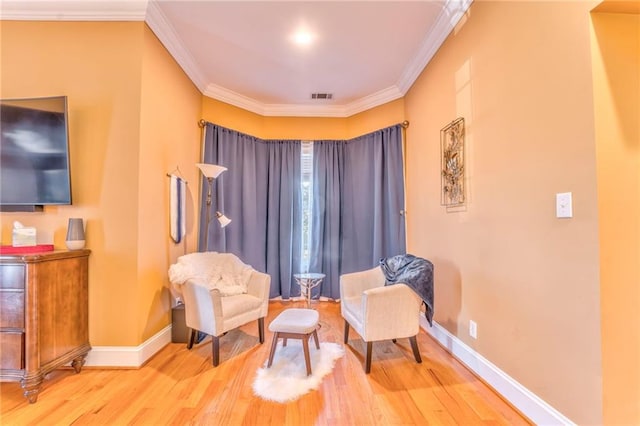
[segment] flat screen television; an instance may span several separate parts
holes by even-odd
[[[24,99],[0,99],[0,208],[5,211],[10,210],[30,210],[29,206],[68,205],[72,203],[68,135],[67,96]]]

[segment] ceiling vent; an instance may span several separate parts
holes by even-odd
[[[332,99],[333,95],[330,93],[312,93],[311,96],[312,99]]]

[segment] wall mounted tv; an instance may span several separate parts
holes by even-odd
[[[24,99],[0,99],[0,211],[29,211],[42,210],[43,205],[71,205],[71,190],[66,96]]]

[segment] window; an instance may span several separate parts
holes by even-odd
[[[301,150],[301,183],[302,205],[302,225],[300,267],[300,271],[304,273],[309,272],[311,248],[312,216],[313,190],[313,141],[302,141]]]

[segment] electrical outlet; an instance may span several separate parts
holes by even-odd
[[[469,326],[469,334],[472,338],[477,339],[477,325],[475,321],[471,320],[470,319]]]

